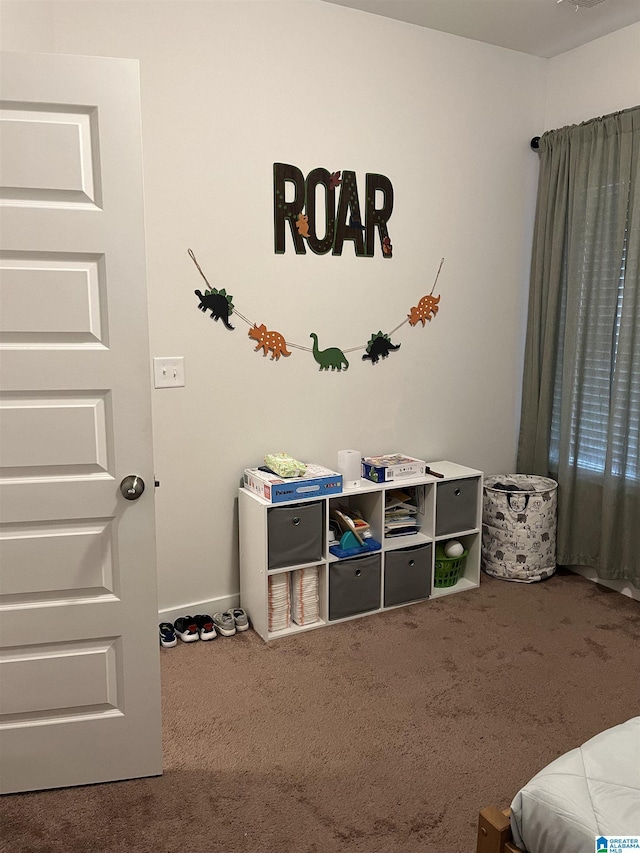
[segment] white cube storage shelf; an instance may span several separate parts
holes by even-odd
[[[482,503],[482,472],[447,461],[429,463],[430,468],[444,475],[442,479],[430,476],[379,484],[363,479],[358,487],[345,489],[341,494],[315,499],[272,504],[244,488],[239,489],[240,570],[240,604],[247,612],[255,631],[266,641],[401,606],[477,588],[480,582]],[[298,625],[291,619],[289,626],[275,631],[269,630],[269,577],[308,566],[318,567],[318,620]],[[340,559],[329,551],[329,521],[331,507],[345,503],[357,509],[369,524],[372,537],[383,545],[381,550]],[[417,533],[385,538],[385,493],[410,488],[417,498]],[[460,540],[468,552],[459,580],[455,585],[441,588],[434,586],[435,545],[453,538]]]

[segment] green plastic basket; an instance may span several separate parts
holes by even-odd
[[[463,554],[457,557],[447,557],[444,552],[444,547],[441,545],[437,545],[435,559],[434,588],[449,588],[455,586],[460,579],[466,560],[468,554],[468,550],[464,550]]]

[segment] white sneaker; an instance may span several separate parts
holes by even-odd
[[[236,627],[234,618],[229,611],[225,612],[213,613],[213,623],[218,634],[225,636],[233,636],[236,632]]]
[[[235,623],[236,631],[241,632],[248,630],[249,626],[249,621],[246,612],[241,608],[234,608],[226,612],[233,617]]]

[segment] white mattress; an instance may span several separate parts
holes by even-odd
[[[558,758],[535,776],[518,792],[511,805],[511,826],[515,843],[529,853],[582,853],[594,850],[594,839],[599,836],[640,835],[640,717],[636,717],[597,735],[581,746]]]

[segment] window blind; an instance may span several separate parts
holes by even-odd
[[[556,468],[562,461],[585,470],[640,480],[640,296],[635,285],[637,270],[629,270],[627,260],[631,190],[629,183],[612,182],[586,191],[588,198],[580,198],[573,210],[584,210],[582,215],[573,218],[563,261],[559,341],[554,386],[550,444],[550,462]],[[622,204],[626,204],[627,216],[624,234],[612,235],[608,223],[613,219],[608,215]]]

